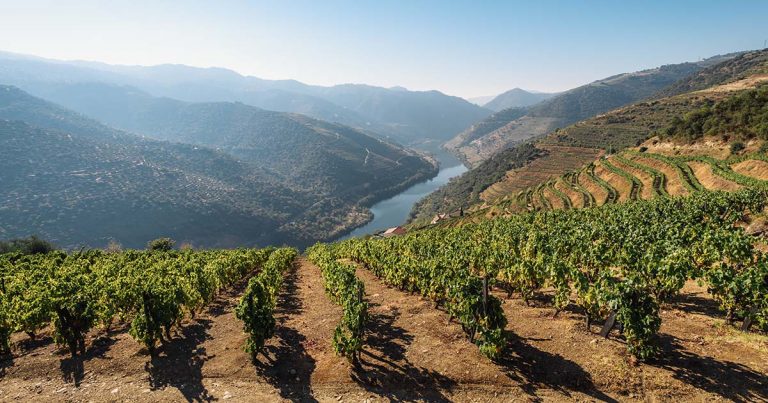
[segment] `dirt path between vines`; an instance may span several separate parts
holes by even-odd
[[[267,355],[259,357],[259,362],[253,364],[243,348],[246,338],[240,321],[234,316],[234,309],[246,285],[245,281],[220,296],[201,314],[194,319],[188,319],[176,330],[170,343],[159,348],[159,356],[153,359],[122,328],[105,335],[95,332],[88,340],[88,351],[82,365],[72,365],[66,353],[57,348],[45,334],[33,347],[26,342],[26,336],[15,335],[14,339],[22,345],[21,351],[16,351],[13,360],[0,361],[0,400],[69,401],[207,401],[219,400],[248,401],[336,401],[342,395],[364,400],[369,394],[362,388],[356,388],[349,375],[350,367],[346,360],[335,356],[330,343],[332,332],[341,317],[341,308],[331,303],[325,295],[319,269],[300,257],[293,270],[288,272],[275,315],[277,322],[276,335],[266,343]]]
[[[457,323],[448,323],[448,315],[421,298],[386,286],[368,271],[360,268],[356,274],[365,283],[371,322],[360,364],[356,366],[335,355],[331,346],[332,333],[341,316],[341,309],[326,298],[319,268],[301,257],[288,275],[278,303],[276,335],[267,343],[267,355],[254,364],[242,349],[246,337],[233,311],[246,282],[221,295],[204,313],[186,321],[171,340],[154,360],[121,327],[106,335],[95,332],[88,341],[88,353],[81,367],[75,364],[44,335],[33,344],[25,336],[15,335],[16,348],[13,360],[0,361],[0,401],[257,401],[479,401],[576,401],[768,400],[768,344],[766,336],[743,334],[722,325],[722,317],[702,288],[688,284],[679,298],[662,310],[661,359],[649,364],[631,364],[622,341],[615,336],[606,340],[586,330],[580,313],[565,310],[555,319],[546,293],[529,307],[517,298],[508,299],[501,292],[511,341],[504,357],[497,364],[487,360],[466,338]]]

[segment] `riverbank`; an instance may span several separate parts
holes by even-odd
[[[468,170],[458,159],[448,155],[439,156],[440,170],[434,178],[418,183],[406,189],[397,195],[381,201],[373,205],[370,209],[374,219],[335,240],[341,240],[375,233],[384,229],[404,224],[407,220],[414,204],[421,199],[445,184],[452,178],[458,176]]]

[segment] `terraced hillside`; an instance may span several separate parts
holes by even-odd
[[[541,147],[547,154],[520,168],[507,172],[507,177],[519,177],[519,180],[509,180],[503,179],[487,188],[480,196],[484,201],[491,201],[506,197],[511,194],[515,194],[519,191],[546,181],[550,179],[561,175],[563,169],[572,170],[576,169],[598,157],[603,151],[599,149],[576,147],[568,147],[547,145]]]
[[[638,147],[629,148],[619,153],[601,157],[563,175],[556,175],[546,169],[549,157],[541,158],[522,168],[514,170],[515,174],[535,179],[528,181],[529,185],[513,191],[509,186],[524,184],[524,180],[500,182],[488,188],[484,204],[473,209],[469,215],[445,225],[455,225],[465,222],[477,222],[477,218],[520,213],[525,211],[582,208],[635,200],[686,196],[701,191],[736,191],[747,187],[768,186],[768,156],[765,152],[764,140],[754,140],[747,143],[744,150],[734,154],[730,150],[730,143],[721,139],[706,139],[700,142],[687,144],[678,144],[653,138]],[[503,197],[493,198],[494,190]]]
[[[497,201],[519,198],[520,191],[563,175],[576,169],[574,155],[597,155],[601,152],[612,153],[642,144],[646,139],[659,135],[684,141],[696,141],[686,133],[707,126],[707,136],[721,135],[729,137],[754,138],[762,130],[759,122],[750,122],[751,131],[743,133],[733,130],[740,124],[739,116],[711,117],[719,125],[715,129],[698,117],[722,105],[720,115],[725,110],[738,110],[751,99],[753,90],[764,87],[768,81],[768,49],[746,53],[707,68],[669,87],[650,99],[614,110],[551,132],[544,136],[517,145],[495,156],[415,205],[412,215],[417,223],[438,213],[453,213],[462,205],[465,211],[473,206],[488,206]],[[599,203],[607,197],[606,189],[596,181],[603,177],[611,179],[618,187],[627,187],[626,179],[609,169],[617,165],[636,173],[638,181],[652,181],[653,171],[641,171],[620,161],[612,161],[595,164],[593,178],[586,172],[579,175],[583,187],[590,188]],[[684,194],[684,190],[673,183],[668,185],[668,192],[674,195]],[[721,146],[717,158],[726,158],[730,153],[729,146]],[[699,141],[695,147],[712,152],[717,148]],[[751,107],[750,114],[760,116],[758,100]],[[664,172],[670,167],[649,167]],[[500,167],[512,167],[501,173],[496,171]],[[646,184],[645,197],[653,193]],[[621,201],[629,198],[625,195],[616,195]],[[692,124],[686,124],[688,117]],[[669,144],[659,147],[673,147]],[[449,201],[444,195],[451,195]],[[472,192],[463,191],[470,188]]]

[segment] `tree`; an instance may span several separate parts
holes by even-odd
[[[149,242],[147,245],[147,249],[154,251],[159,251],[166,252],[172,250],[176,242],[170,238],[159,238]]]

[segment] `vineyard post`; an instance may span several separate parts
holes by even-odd
[[[610,332],[615,326],[617,313],[613,310],[607,319],[600,333],[601,338],[602,337],[607,338]]]
[[[754,305],[750,310],[748,315],[745,318],[742,325],[741,330],[745,332],[749,330],[752,324],[753,318],[757,313],[759,309],[759,305]]]
[[[487,319],[488,314],[487,310],[488,292],[488,277],[486,273],[483,277],[483,288],[482,292],[483,306],[483,314]]]

